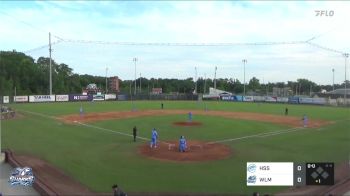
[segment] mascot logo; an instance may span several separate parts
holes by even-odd
[[[12,185],[17,185],[30,186],[34,183],[34,179],[35,179],[31,168],[27,167],[21,168],[18,167],[13,170],[9,179],[9,183]]]

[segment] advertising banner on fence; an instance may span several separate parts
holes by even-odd
[[[105,100],[104,95],[100,94],[96,94],[98,95],[93,95],[93,100],[96,101],[101,101]]]
[[[248,102],[253,102],[254,100],[253,96],[245,96],[244,98],[243,96],[243,101]]]
[[[243,101],[243,96],[237,95],[235,96],[234,96],[237,102],[238,101]]]
[[[306,104],[310,104],[325,105],[327,102],[328,101],[324,98],[299,98],[299,103]]]
[[[14,96],[14,102],[28,102],[28,96]]]
[[[117,97],[116,94],[105,94],[105,100],[116,100]]]
[[[277,102],[283,103],[287,103],[288,102],[288,98],[286,97],[277,97]]]
[[[122,101],[127,100],[127,95],[118,95],[118,98],[117,96],[118,100],[124,100]]]
[[[221,97],[222,100],[227,101],[243,101],[243,96],[242,96],[236,95],[238,96],[227,96]]]
[[[67,95],[56,95],[56,101],[59,102],[65,102],[69,101],[69,96]]]
[[[93,95],[89,95],[75,94],[70,94],[69,97],[69,101],[92,101],[93,99]]]
[[[255,96],[253,97],[254,101],[261,102],[265,101],[265,98],[262,96]]]
[[[265,96],[265,101],[268,102],[276,102],[277,101],[277,97]]]
[[[298,104],[299,102],[299,97],[289,97],[288,100],[289,104],[290,103]]]
[[[235,98],[236,100],[235,96],[224,96],[226,97],[221,97],[222,100],[227,101],[236,101]]]
[[[4,104],[9,103],[9,96],[3,96],[3,102]]]
[[[34,96],[29,96],[29,102],[54,102],[55,100],[55,95],[32,95]]]

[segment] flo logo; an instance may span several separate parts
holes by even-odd
[[[9,183],[12,185],[16,185],[31,186],[34,182],[35,177],[34,176],[31,168],[27,167],[22,168],[18,167],[13,170],[9,179]]]

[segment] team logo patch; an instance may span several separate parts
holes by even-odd
[[[256,182],[256,176],[255,175],[253,176],[249,176],[247,180],[247,183],[250,183],[255,184]]]
[[[17,167],[12,172],[9,179],[9,183],[14,186],[14,185],[31,186],[34,182],[35,178],[32,171],[32,168],[26,167],[23,168]]]
[[[248,169],[248,170],[250,173],[254,173],[256,170],[256,165],[254,164],[250,164],[247,169]]]

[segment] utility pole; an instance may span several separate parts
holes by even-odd
[[[142,79],[141,76],[141,72],[140,75],[140,88],[139,90],[140,94],[142,90],[141,83],[142,85],[141,81]]]
[[[197,67],[195,67],[195,94],[197,94],[197,79],[198,81],[197,76]]]
[[[107,81],[107,77],[108,67],[106,67],[106,85],[105,90],[106,88],[105,93],[106,95],[107,93],[108,85]]]
[[[245,60],[244,58],[242,61],[244,65],[244,95],[245,97],[246,91],[245,84],[246,86],[245,77],[245,66],[247,62],[246,58]]]
[[[17,101],[16,95],[17,97],[16,91],[16,87],[15,85],[14,91],[15,97],[14,102],[16,103],[17,102],[16,99]]]
[[[216,76],[217,66],[215,66],[215,70],[214,79],[214,88],[216,91]]]
[[[204,88],[204,95],[206,92],[206,84],[207,82],[206,75],[205,73],[205,77]]]
[[[345,84],[344,88],[345,86],[344,91],[345,89],[344,94],[344,102],[346,106],[347,104],[347,100],[346,102],[347,94],[347,88],[346,84],[347,80],[347,59],[349,56],[349,54],[347,53],[344,54],[345,60],[345,77],[344,86]]]
[[[49,31],[49,59],[50,57],[49,66],[50,66],[49,71],[50,76],[49,77],[49,81],[50,95],[52,95],[52,60],[51,55],[52,51],[51,44],[51,34]]]
[[[335,90],[334,87],[334,70],[335,72],[334,68],[332,69],[333,75],[333,92]]]
[[[309,95],[311,98],[312,85],[310,83],[310,90]]]
[[[134,95],[136,95],[136,63],[138,59],[136,57],[134,58],[133,59],[135,67],[135,71],[134,73],[135,79],[135,84]]]

